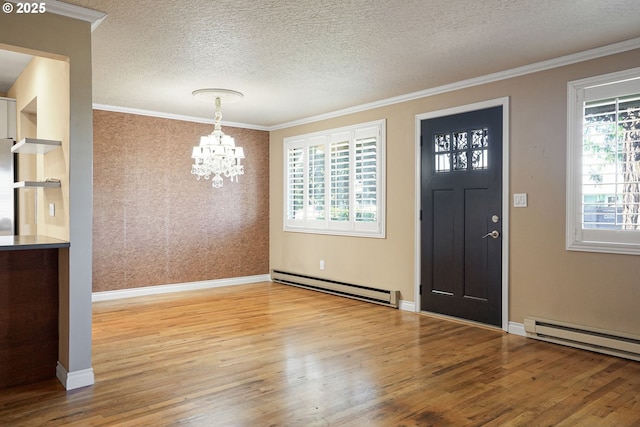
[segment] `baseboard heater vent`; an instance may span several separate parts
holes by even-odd
[[[640,361],[640,336],[610,331],[568,323],[555,321],[534,317],[525,317],[524,326],[527,336],[533,338],[592,351]]]
[[[293,273],[277,270],[272,270],[271,274],[271,278],[273,282],[294,286],[360,300],[374,303],[397,308],[399,300],[399,291],[382,290],[365,286],[352,284]]]

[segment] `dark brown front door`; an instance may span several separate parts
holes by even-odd
[[[498,326],[502,324],[502,112],[503,106],[429,119],[421,120],[421,310],[428,311]]]

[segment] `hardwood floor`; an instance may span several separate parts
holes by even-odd
[[[0,390],[0,426],[463,426],[640,426],[640,363],[541,342],[506,333],[277,284],[264,283],[106,302],[94,303],[93,334],[93,361],[96,385],[66,393],[56,379],[33,385]]]

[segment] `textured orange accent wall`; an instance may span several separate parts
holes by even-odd
[[[122,113],[94,110],[93,292],[267,274],[269,269],[269,132],[223,126],[223,131],[236,139],[236,144],[245,150],[245,174],[232,184],[226,177],[222,188],[214,189],[209,181],[198,180],[191,173],[191,148],[198,144],[200,136],[211,133],[213,125]]]

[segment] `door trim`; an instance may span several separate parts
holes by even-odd
[[[468,112],[499,106],[503,107],[503,114],[502,121],[503,125],[502,190],[502,286],[502,329],[508,332],[509,318],[509,211],[510,203],[509,180],[509,96],[491,100],[415,115],[415,204],[414,245],[414,289],[415,311],[421,312],[421,300],[419,292],[421,272],[420,210],[421,206],[421,152],[420,141],[422,120]]]

